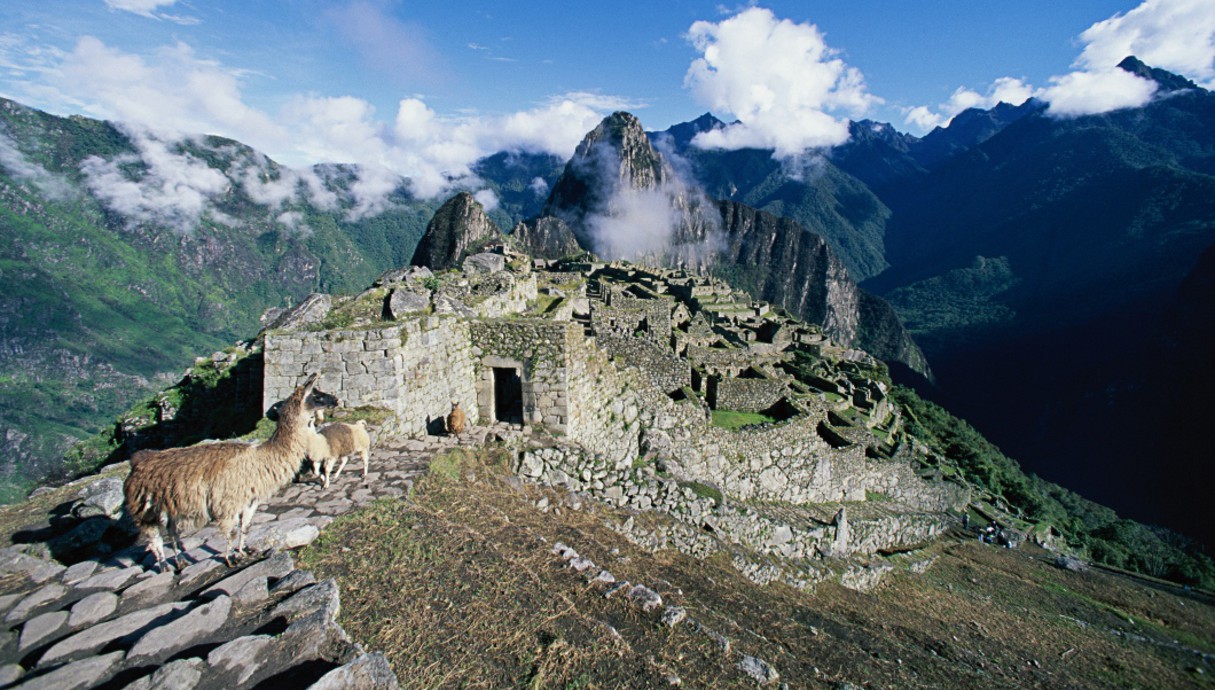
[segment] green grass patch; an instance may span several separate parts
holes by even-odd
[[[469,453],[461,449],[457,448],[438,455],[433,458],[429,466],[429,476],[445,481],[454,481],[459,480],[470,458]]]
[[[723,498],[722,492],[717,488],[698,482],[680,482],[681,486],[692,490],[695,495],[701,498],[707,498],[713,500],[717,505],[721,505]]]
[[[776,419],[760,413],[725,410],[712,410],[712,425],[734,431],[750,426],[775,423]]]

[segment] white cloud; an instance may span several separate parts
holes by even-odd
[[[1085,46],[1075,65],[1088,70],[1099,71],[1115,67],[1125,56],[1134,55],[1149,65],[1187,76],[1208,88],[1215,88],[1215,5],[1209,0],[1148,0],[1124,14],[1117,14],[1088,28],[1080,37]]]
[[[546,198],[550,191],[550,187],[548,183],[544,178],[537,176],[529,183],[529,189],[539,198]]]
[[[297,236],[307,236],[311,234],[312,230],[304,220],[304,216],[302,212],[296,211],[285,211],[276,216],[275,221]]]
[[[809,149],[838,145],[848,140],[848,116],[859,117],[881,100],[867,92],[862,74],[839,59],[816,26],[777,19],[768,8],[750,7],[720,22],[697,21],[685,36],[702,55],[690,65],[684,80],[698,102],[719,113],[729,113],[741,123],[699,134],[693,143],[706,148],[774,148],[778,157],[794,155]]]
[[[105,4],[110,8],[116,10],[125,11],[151,18],[156,18],[155,12],[158,8],[170,6],[175,4],[176,0],[105,0]]]
[[[162,138],[202,134],[240,134],[246,142],[259,147],[271,146],[289,140],[287,132],[270,117],[243,103],[237,71],[228,69],[216,62],[198,57],[190,46],[180,43],[159,48],[147,59],[108,46],[95,37],[86,36],[79,39],[73,51],[64,57],[56,72],[56,86],[74,99],[86,104],[85,109],[95,116],[117,120],[155,133]]]
[[[1058,116],[1068,117],[1102,113],[1124,108],[1139,107],[1149,102],[1158,88],[1155,83],[1115,67],[1096,71],[1077,71],[1061,77],[1051,77],[1052,85],[1041,91],[1042,98],[1050,103],[1048,113]]]
[[[1122,59],[1134,55],[1148,65],[1181,74],[1207,88],[1215,88],[1215,4],[1208,0],[1146,0],[1132,10],[1093,24],[1078,37],[1084,48],[1072,65],[1074,72],[1051,77],[1049,86],[1035,89],[1021,80],[1004,77],[995,81],[985,95],[960,87],[947,102],[935,108],[921,106],[905,109],[906,123],[924,130],[945,125],[959,112],[967,107],[990,107],[1000,100],[1014,104],[1028,94],[1047,102],[1049,114],[1066,118],[1146,105],[1156,95],[1157,84],[1117,68]]]
[[[88,186],[95,196],[108,207],[135,221],[164,224],[185,232],[195,229],[220,196],[229,190],[229,182],[225,176],[189,153],[171,150],[172,144],[150,137],[136,137],[134,141],[139,150],[138,154],[121,155],[109,160],[92,155],[80,164]]]
[[[333,209],[337,200],[306,167],[322,162],[358,165],[349,187],[348,215],[358,218],[390,208],[390,196],[408,179],[412,192],[422,198],[440,196],[460,187],[474,189],[480,184],[470,168],[478,159],[499,151],[525,151],[570,156],[582,137],[612,110],[645,107],[642,103],[590,92],[573,92],[552,98],[524,111],[501,114],[443,116],[419,98],[403,98],[388,121],[367,101],[356,97],[297,94],[285,100],[274,114],[247,105],[242,89],[251,72],[198,55],[190,45],[181,42],[138,55],[112,47],[93,36],[80,37],[73,50],[48,66],[60,102],[69,102],[92,116],[120,122],[135,136],[165,144],[205,133],[236,139],[297,170],[270,176],[264,169],[235,171],[237,178],[254,199],[275,209],[297,197]],[[160,204],[130,201],[148,197],[120,184],[112,171],[94,161],[90,169],[101,188],[113,192],[112,203],[143,210],[144,216]],[[198,217],[197,208],[185,208],[177,221]],[[174,196],[163,194],[158,199],[163,201]]]
[[[477,191],[474,195],[474,199],[482,205],[483,209],[487,212],[497,209],[500,203],[498,195],[491,189],[484,189]]]
[[[960,86],[954,91],[949,100],[932,109],[926,106],[919,106],[905,110],[905,122],[925,131],[939,126],[946,127],[956,115],[970,108],[989,109],[1002,102],[1018,106],[1036,94],[1033,87],[1021,79],[1009,77],[1001,77],[993,82],[983,94]]]

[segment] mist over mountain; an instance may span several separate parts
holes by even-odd
[[[803,318],[823,325],[825,332],[843,345],[857,347],[920,376],[932,377],[926,361],[887,303],[857,288],[849,269],[824,237],[798,222],[799,216],[811,219],[817,227],[832,223],[844,235],[847,222],[838,214],[823,221],[822,206],[802,202],[803,212],[782,216],[784,192],[801,199],[831,194],[848,201],[847,208],[864,215],[866,202],[881,204],[854,185],[843,191],[788,179],[767,198],[771,213],[729,199],[713,200],[722,187],[703,186],[689,174],[696,161],[685,159],[671,144],[717,124],[712,118],[703,118],[668,138],[654,137],[654,144],[633,115],[616,112],[586,136],[555,186],[543,214],[565,221],[582,247],[609,258],[645,259],[666,265],[694,268],[720,275],[759,299],[768,300]],[[767,172],[774,181],[782,175],[778,168]],[[762,156],[762,152],[746,150],[745,155]]]

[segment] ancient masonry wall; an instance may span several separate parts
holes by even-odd
[[[726,378],[716,382],[716,409],[758,412],[770,408],[787,394],[787,386],[779,380]]]
[[[596,338],[603,349],[626,366],[643,368],[646,372],[646,376],[654,386],[667,393],[691,386],[691,368],[687,361],[675,355],[670,349],[648,339],[610,335],[601,335]]]
[[[567,349],[568,331],[581,328],[569,323],[555,323],[545,320],[500,320],[474,321],[469,327],[473,355],[479,369],[475,378],[476,397],[479,416],[488,419],[495,419],[494,368],[515,369],[520,376],[524,419],[529,424],[543,424],[554,432],[564,433],[568,430],[570,421],[569,375]]]
[[[347,408],[371,405],[392,411],[395,417],[386,423],[381,433],[417,436],[438,431],[453,402],[461,402],[471,423],[478,423],[475,366],[468,322],[456,318],[426,317],[375,329],[267,334],[265,341],[265,374],[263,400],[267,407],[286,396],[310,374],[318,372],[322,389],[337,396]]]

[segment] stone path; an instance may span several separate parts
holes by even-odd
[[[383,655],[367,653],[349,639],[336,620],[340,605],[336,583],[297,569],[288,550],[310,544],[334,518],[378,498],[407,496],[435,454],[457,445],[456,439],[429,437],[425,439],[382,439],[373,449],[366,480],[353,460],[326,490],[312,483],[293,483],[258,511],[247,544],[260,555],[229,569],[219,557],[226,541],[209,527],[183,540],[193,563],[176,573],[158,573],[142,545],[68,566],[27,554],[20,546],[0,551],[0,688],[71,690],[79,688],[188,688],[232,690],[251,687],[336,688],[397,688],[395,676]],[[479,446],[494,430],[476,427],[458,441],[461,446]]]

